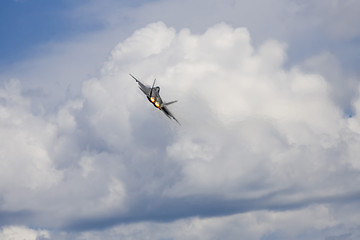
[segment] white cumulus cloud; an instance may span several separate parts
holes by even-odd
[[[305,231],[323,238],[351,234],[351,226],[360,226],[359,219],[354,215],[360,208],[354,201],[359,195],[358,187],[360,178],[357,147],[360,143],[359,115],[348,118],[333,97],[333,82],[319,72],[307,70],[303,65],[286,66],[288,44],[271,38],[255,46],[248,29],[234,27],[225,23],[215,24],[204,32],[195,34],[186,28],[177,31],[161,22],[156,22],[136,31],[114,48],[98,76],[84,81],[80,98],[68,100],[56,113],[32,113],[30,100],[21,95],[21,87],[13,81],[0,89],[0,112],[2,137],[0,151],[2,156],[0,212],[6,213],[6,225],[23,224],[62,231],[73,230],[68,236],[80,239],[84,237],[96,239],[101,235],[143,238],[139,231],[143,231],[157,238],[166,237],[180,239],[185,231],[190,239],[212,239],[228,233],[230,239],[257,239],[267,236],[298,240]],[[165,101],[176,100],[180,102],[168,107],[183,125],[179,126],[148,103],[128,73],[132,74],[149,86],[155,77]],[[351,209],[346,228],[335,217],[345,218],[337,210],[346,205]],[[27,211],[27,218],[16,217],[19,211]],[[352,106],[359,113],[359,97]]]
[[[43,240],[50,239],[48,231],[42,230],[35,230],[22,226],[10,226],[2,229],[1,228],[0,235],[0,239],[5,240]]]

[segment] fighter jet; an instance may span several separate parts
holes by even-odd
[[[156,86],[157,87],[154,87],[156,80],[156,78],[154,81],[152,87],[148,86],[145,85],[138,80],[133,75],[129,74],[131,77],[135,79],[139,86],[139,89],[145,94],[147,98],[154,106],[155,107],[162,111],[165,115],[171,119],[174,119],[179,125],[180,123],[179,122],[174,116],[168,109],[167,106],[169,105],[177,102],[177,100],[169,102],[163,102],[163,101],[160,96],[159,91],[160,93],[160,87]]]

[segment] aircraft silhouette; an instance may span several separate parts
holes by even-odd
[[[156,80],[156,78],[154,81],[152,87],[148,86],[145,85],[138,80],[133,75],[129,74],[131,77],[135,79],[139,86],[139,89],[145,94],[147,98],[154,106],[155,107],[162,111],[165,115],[171,119],[174,119],[179,125],[180,123],[179,122],[169,110],[167,107],[169,105],[177,102],[177,100],[169,102],[164,102],[160,96],[159,91],[160,93],[160,87],[156,86],[157,87],[154,87]]]

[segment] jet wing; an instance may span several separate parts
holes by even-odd
[[[180,126],[181,124],[179,122],[169,110],[166,106],[164,106],[159,110],[162,110],[166,116],[170,118],[170,119],[174,119]]]
[[[132,76],[138,84],[140,89],[146,96],[150,97],[151,88],[147,86],[142,83],[132,75],[130,73],[131,78]]]

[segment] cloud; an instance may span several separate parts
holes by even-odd
[[[309,7],[313,7],[313,10],[317,11],[322,10],[326,12],[324,19],[319,21],[326,26],[325,29],[330,33],[332,37],[341,38],[352,38],[358,36],[360,33],[353,23],[359,20],[359,16],[355,13],[360,7],[359,3],[351,0],[341,1],[334,1],[330,4],[325,1],[319,0],[320,1],[315,1],[311,3]]]
[[[339,218],[339,215],[334,216],[331,209],[322,205],[314,205],[304,209],[292,211],[277,212],[265,211],[258,211],[221,217],[211,218],[201,218],[197,217],[182,219],[172,222],[146,222],[115,226],[104,231],[86,231],[77,236],[72,233],[61,233],[62,237],[56,237],[53,239],[83,239],[81,238],[94,239],[105,238],[109,239],[114,238],[129,239],[150,237],[156,239],[213,239],[225,237],[228,239],[236,239],[240,238],[253,239],[259,239],[263,238],[274,239],[303,239],[305,235],[307,239],[318,239],[323,237],[325,239],[351,239],[359,236],[359,231],[351,225],[349,225],[347,219]],[[345,225],[341,223],[347,222]]]
[[[57,171],[53,165],[51,157],[46,150],[49,143],[53,141],[56,129],[53,125],[41,117],[33,116],[29,109],[30,102],[22,96],[18,80],[12,80],[3,88],[0,91],[1,107],[0,105],[1,119],[1,128],[2,132],[1,145],[2,164],[1,171],[1,185],[3,189],[7,189],[11,182],[11,188],[20,188],[24,187],[32,190],[43,189],[47,189],[60,181],[62,176],[61,172]],[[14,200],[9,202],[16,202],[16,198]],[[43,181],[44,178],[48,181]]]
[[[332,82],[318,72],[312,71],[299,65],[286,66],[288,44],[270,38],[255,47],[248,29],[243,27],[237,28],[224,23],[214,25],[201,34],[192,32],[186,28],[177,31],[161,22],[156,22],[136,31],[114,48],[98,76],[83,82],[80,95],[66,102],[55,112],[34,112],[31,108],[31,99],[24,96],[21,85],[14,80],[0,90],[1,130],[3,137],[0,153],[5,160],[2,170],[0,211],[6,212],[7,219],[2,225],[29,225],[39,228],[50,229],[75,239],[86,235],[95,239],[97,235],[137,236],[139,228],[156,237],[181,238],[182,233],[187,232],[190,239],[200,236],[209,239],[228,233],[230,238],[258,239],[262,237],[297,239],[305,232],[324,237],[337,236],[351,232],[351,226],[359,226],[358,218],[354,214],[359,208],[357,203],[359,175],[358,154],[360,117],[356,114],[351,118],[344,116],[343,111],[332,96]],[[132,74],[148,85],[156,76],[164,100],[180,100],[170,108],[183,125],[180,127],[150,105],[128,73]],[[341,227],[341,221],[331,220],[342,214],[336,211],[346,205],[350,210],[346,227]],[[31,212],[28,217],[21,220],[13,216],[22,211]],[[352,108],[359,113],[358,94]],[[171,226],[163,235],[151,229],[163,229]],[[315,213],[316,224],[310,226],[307,221],[314,218]],[[242,225],[241,232],[231,226]],[[130,231],[120,224],[128,224]]]
[[[127,26],[131,26],[135,29],[152,22],[162,21],[178,30],[188,28],[195,33],[203,33],[208,27],[224,21],[236,27],[247,27],[252,35],[252,40],[257,46],[270,37],[288,42],[290,47],[288,54],[290,58],[290,63],[295,63],[304,60],[312,54],[331,49],[346,65],[352,64],[351,69],[357,69],[352,65],[358,51],[356,40],[359,33],[357,25],[358,19],[359,4],[352,0],[340,1],[330,1],[319,0],[308,2],[302,2],[289,0],[273,1],[254,1],[250,2],[242,0],[232,1],[228,0],[224,1],[213,0],[209,1],[181,1],[177,0],[167,1],[139,1],[138,4],[130,5],[110,0],[100,4],[92,0],[87,6],[77,8],[78,13],[87,16],[86,21],[93,21],[97,18],[103,25],[120,28],[127,32]]]
[[[0,234],[0,238],[4,240],[18,239],[31,240],[40,240],[50,239],[49,236],[50,236],[48,232],[44,230],[36,230],[30,229],[26,227],[20,226],[12,226],[1,229]]]

